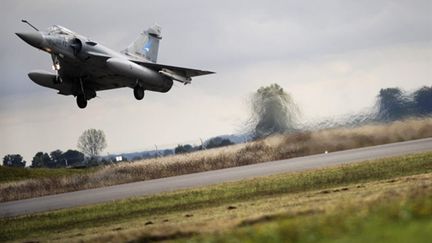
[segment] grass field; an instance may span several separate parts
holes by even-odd
[[[432,153],[414,155],[385,159],[323,169],[258,178],[195,189],[191,189],[151,196],[134,198],[105,204],[5,219],[0,219],[0,241],[87,241],[91,242],[122,241],[143,242],[165,240],[222,242],[263,241],[283,242],[288,241],[313,242],[320,240],[360,241],[378,239],[390,242],[408,237],[413,241],[432,238]]]
[[[317,215],[313,215],[312,211],[307,211],[312,215],[304,216],[294,216],[291,214],[282,214],[272,219],[267,218],[261,222],[249,224],[248,222],[244,224],[248,226],[237,228],[225,234],[217,234],[213,233],[201,236],[197,236],[191,239],[182,239],[177,241],[182,242],[420,242],[429,242],[432,238],[432,198],[430,194],[425,198],[411,194],[410,198],[402,200],[396,197],[397,202],[384,201],[370,203],[362,206],[349,204],[335,212]]]
[[[432,137],[432,118],[412,119],[385,124],[374,124],[353,128],[345,128],[329,129],[311,132],[303,132],[272,137],[259,141],[216,149],[201,151],[193,153],[146,160],[130,163],[123,163],[101,167],[88,172],[61,176],[51,176],[56,173],[54,168],[53,172],[42,170],[41,177],[28,180],[12,181],[7,178],[23,178],[23,176],[14,176],[13,173],[22,173],[18,171],[6,174],[0,172],[0,178],[6,176],[0,182],[0,201],[7,201],[92,188],[179,175],[238,166],[259,163],[274,160],[284,159],[320,153],[325,151],[329,152],[381,144],[403,141],[428,137]],[[63,169],[59,173],[66,173]]]

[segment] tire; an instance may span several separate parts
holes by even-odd
[[[76,99],[78,107],[82,109],[86,108],[87,104],[87,100],[84,95],[78,95]]]
[[[138,100],[142,100],[144,97],[144,88],[137,86],[134,89],[134,97]]]

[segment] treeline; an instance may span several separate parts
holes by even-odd
[[[322,120],[317,123],[306,126],[306,129],[315,130],[339,127],[354,127],[370,123],[385,123],[410,118],[432,117],[432,86],[425,86],[416,90],[408,92],[400,88],[385,88],[380,90],[376,96],[376,100],[374,106],[368,109],[358,113],[350,114],[340,117],[335,117]]]
[[[30,168],[55,168],[78,167],[86,167],[115,162],[115,158],[111,158],[107,159],[103,158],[100,161],[99,155],[107,145],[104,132],[101,130],[93,129],[89,129],[84,131],[78,140],[78,147],[82,152],[75,150],[68,150],[64,152],[60,150],[55,150],[50,153],[43,152],[39,152],[35,154],[31,162]],[[27,162],[23,160],[22,156],[18,154],[8,154],[3,159],[3,166],[12,167],[25,167]]]
[[[391,88],[381,89],[377,97],[377,101],[376,106],[377,111],[375,119],[378,121],[393,121],[409,117],[415,117],[428,116],[432,115],[432,87],[425,86],[413,92],[408,92],[404,91],[399,88]]]
[[[42,152],[37,152],[34,156],[29,167],[32,168],[66,168],[89,167],[110,164],[117,162],[115,157],[106,157],[102,158],[98,157],[87,157],[79,151],[75,150],[67,150],[65,153],[60,150],[55,150],[50,153]],[[9,154],[3,157],[3,166],[10,167],[25,167],[27,163],[20,154]],[[122,160],[127,162],[127,159]]]
[[[216,148],[226,146],[232,145],[235,143],[230,140],[226,138],[220,137],[214,137],[209,140],[205,143],[201,145],[197,146],[193,146],[189,144],[183,145],[178,145],[174,150],[175,154],[179,154],[188,153],[201,150],[208,149]]]
[[[152,158],[159,157],[171,156],[177,154],[182,154],[189,153],[202,150],[216,148],[236,144],[229,139],[221,137],[214,137],[205,142],[201,145],[182,144],[178,144],[174,149],[168,149],[157,151],[144,152],[140,155],[136,155],[130,159],[131,161],[135,161],[139,160]],[[126,158],[124,156],[123,160],[124,162]]]
[[[76,150],[67,150],[65,153],[60,150],[54,150],[50,154],[42,152],[36,153],[32,160],[31,168],[57,168],[70,167],[81,166],[85,160],[84,154]]]
[[[32,159],[30,167],[33,168],[57,168],[72,167],[81,166],[86,162],[84,154],[78,151],[74,150],[67,150],[65,153],[60,150],[55,150],[48,154],[43,152],[37,152]],[[14,167],[25,167],[26,163],[27,163],[20,154],[12,154],[4,156],[3,161],[3,166]]]
[[[49,153],[43,152],[37,152],[34,156],[31,162],[30,168],[57,168],[80,167],[87,167],[110,164],[118,162],[114,156],[101,158],[93,156],[94,157],[86,157],[84,153],[76,150],[68,150],[64,152],[60,150],[55,150]],[[154,157],[161,157],[192,152],[202,150],[226,146],[234,144],[231,140],[220,137],[216,137],[209,140],[202,145],[197,146],[189,145],[191,144],[179,145],[173,149],[168,149],[152,156],[135,156],[131,161],[139,160]],[[8,154],[3,159],[3,166],[12,167],[25,167],[27,162],[23,160],[22,156],[18,154]],[[124,156],[121,161],[125,163],[129,160]]]

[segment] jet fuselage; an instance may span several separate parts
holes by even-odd
[[[53,62],[53,69],[56,74],[44,71],[33,71],[28,74],[29,78],[39,85],[58,90],[59,94],[76,96],[79,108],[86,108],[87,101],[95,97],[97,91],[126,87],[134,88],[134,97],[139,100],[143,98],[145,90],[160,92],[168,92],[171,88],[174,80],[187,84],[191,82],[191,77],[213,73],[214,72],[164,65],[156,63],[160,37],[160,27],[154,26],[143,32],[140,37],[122,52],[115,51],[61,26],[51,26],[46,33],[41,31],[22,33],[16,33],[19,37],[32,46],[50,54]]]

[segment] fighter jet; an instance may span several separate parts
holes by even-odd
[[[158,55],[159,43],[162,38],[161,29],[158,25],[154,25],[141,33],[138,38],[125,49],[119,52],[108,48],[97,42],[61,26],[56,25],[49,27],[47,31],[40,31],[26,20],[21,20],[36,31],[15,34],[30,45],[50,54],[52,59],[54,73],[43,71],[33,71],[28,74],[29,78],[37,84],[49,88],[57,90],[58,94],[75,96],[78,107],[82,109],[87,106],[87,101],[95,97],[97,91],[128,87],[133,89],[133,94],[137,100],[143,99],[145,90],[165,93],[169,91],[173,85],[173,80],[186,84],[191,83],[192,77],[215,73],[213,72],[160,64],[156,63]]]

